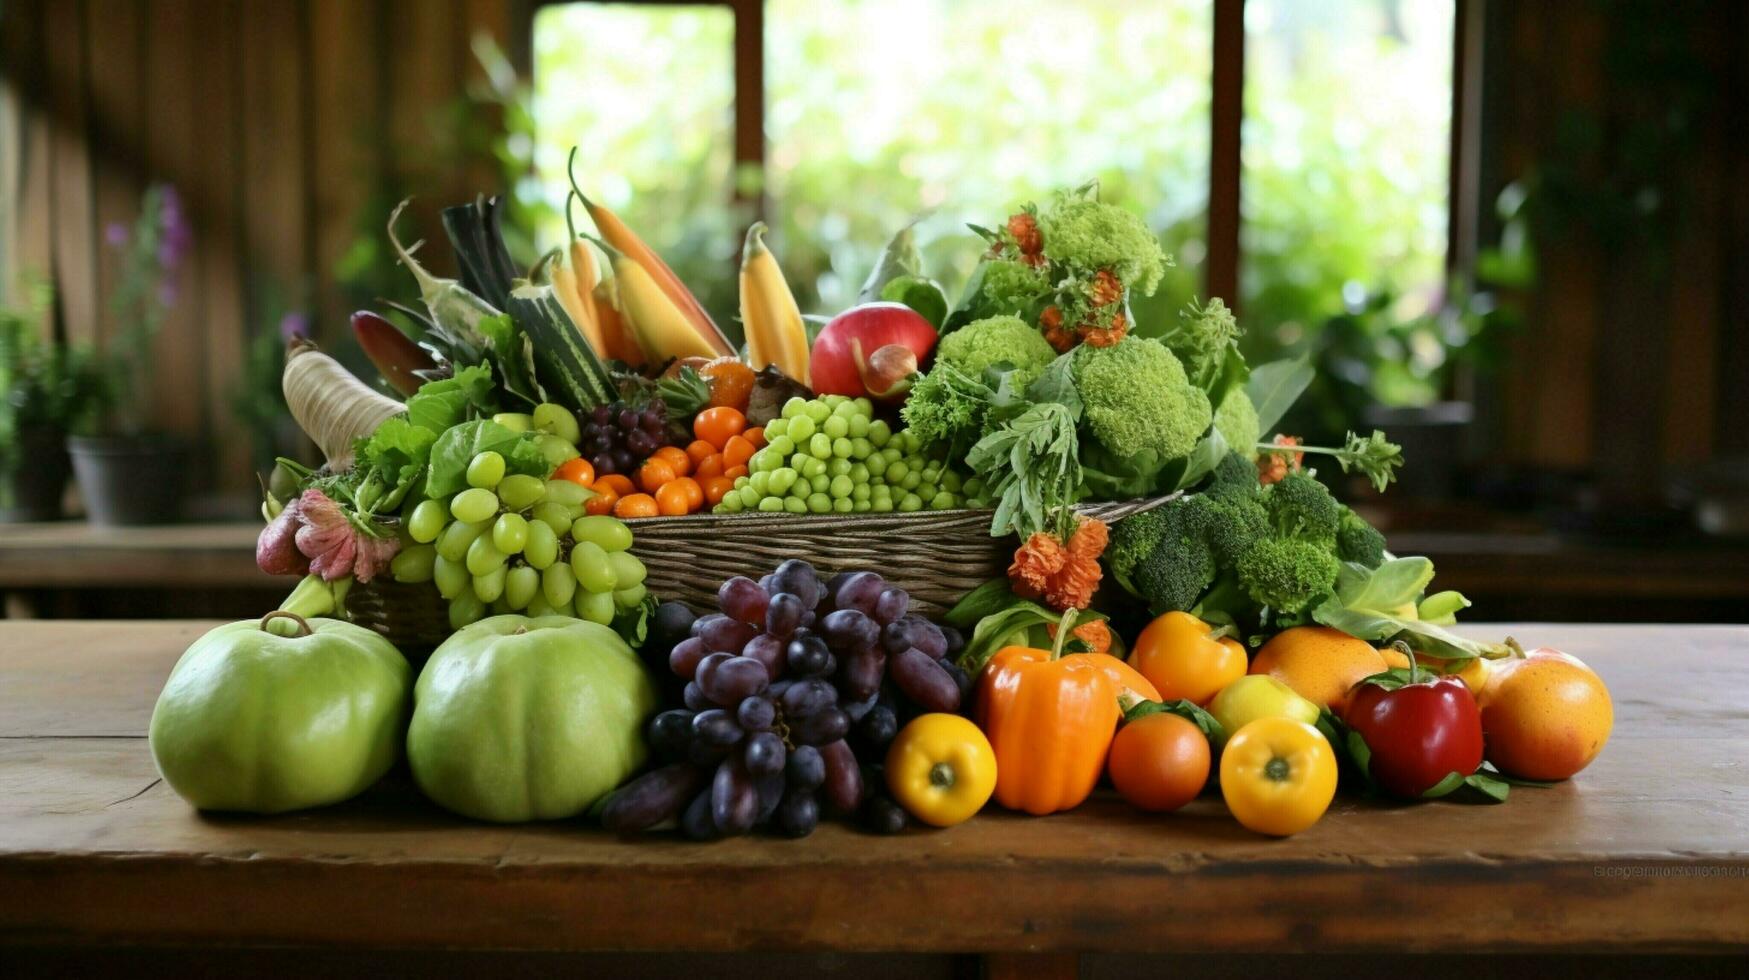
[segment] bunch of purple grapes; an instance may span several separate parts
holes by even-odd
[[[578,450],[588,457],[597,474],[632,473],[639,464],[668,441],[669,427],[666,404],[657,398],[641,408],[622,401],[595,407],[583,417]]]
[[[724,581],[718,592],[718,611],[698,618],[680,603],[664,603],[656,612],[645,657],[666,657],[666,669],[684,683],[681,707],[659,713],[649,724],[649,743],[662,765],[618,790],[603,809],[602,823],[613,831],[641,831],[677,818],[682,833],[699,840],[738,835],[763,826],[792,838],[811,834],[825,810],[860,818],[869,828],[889,832],[903,828],[906,814],[886,794],[876,769],[904,718],[916,713],[959,710],[971,681],[948,657],[960,647],[960,636],[909,612],[910,596],[872,571],[845,572],[823,583],[810,563],[791,559],[757,582],[740,576]]]

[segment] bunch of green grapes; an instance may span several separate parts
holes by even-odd
[[[577,483],[506,473],[503,456],[488,450],[475,456],[466,471],[468,487],[445,500],[429,498],[415,506],[404,529],[410,541],[391,561],[391,575],[400,582],[433,582],[449,604],[449,622],[456,630],[489,614],[567,615],[609,625],[619,610],[636,606],[645,599],[645,566],[627,551],[633,539],[630,529],[618,519],[584,513],[589,491]]]
[[[884,419],[875,418],[870,400],[828,394],[811,400],[792,397],[764,428],[767,444],[748,461],[749,474],[736,479],[734,486],[713,509],[715,513],[760,512],[817,513],[907,512],[984,505],[984,486],[975,478],[964,478],[946,461],[925,455],[919,439],[906,429],[894,431]]]

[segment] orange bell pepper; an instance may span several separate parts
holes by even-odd
[[[997,761],[996,800],[1006,807],[1039,816],[1072,808],[1088,798],[1103,771],[1110,745],[1127,702],[1161,699],[1155,688],[1145,677],[1116,657],[1101,653],[1062,654],[1063,645],[1072,631],[1077,610],[1066,611],[1051,650],[1012,646],[997,651],[979,676],[978,722],[992,743]]]

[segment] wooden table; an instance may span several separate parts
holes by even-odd
[[[179,652],[211,623],[0,623],[0,943],[143,942],[563,950],[803,950],[1025,953],[1087,951],[1549,952],[1727,952],[1749,947],[1749,627],[1512,626],[1526,644],[1558,644],[1594,665],[1616,695],[1616,732],[1601,758],[1577,780],[1549,789],[1517,788],[1507,805],[1386,805],[1342,795],[1319,825],[1287,841],[1248,834],[1208,795],[1177,815],[1148,817],[1103,797],[1072,813],[1038,820],[995,811],[957,828],[880,839],[834,824],[799,842],[753,837],[700,846],[666,838],[619,840],[576,822],[507,827],[472,824],[438,811],[397,776],[348,805],[280,818],[201,817],[157,779],[143,733],[158,689]]]
[[[259,608],[269,608],[295,584],[295,580],[267,575],[255,565],[254,548],[261,522],[217,522],[117,528],[93,526],[81,520],[31,524],[0,524],[0,588],[7,618],[64,618],[95,615],[116,616],[117,598],[126,597],[120,607],[137,615],[224,615]]]

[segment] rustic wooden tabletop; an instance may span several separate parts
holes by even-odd
[[[1517,788],[1506,805],[1389,805],[1342,795],[1319,825],[1287,841],[1246,833],[1207,795],[1177,815],[1148,817],[1103,797],[1071,813],[1037,820],[994,811],[954,829],[873,838],[834,824],[799,842],[754,837],[699,846],[665,838],[620,840],[578,822],[508,827],[469,824],[425,802],[397,775],[356,801],[322,811],[271,818],[200,816],[157,779],[144,736],[155,696],[179,652],[212,623],[192,622],[0,623],[0,942],[151,942],[588,950],[1099,951],[1741,951],[1749,941],[1749,627],[1511,626],[1526,645],[1557,644],[1589,662],[1609,681],[1618,715],[1604,755],[1575,781],[1548,789]]]

